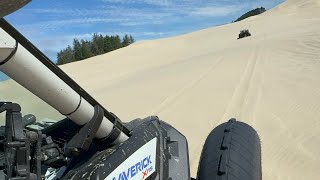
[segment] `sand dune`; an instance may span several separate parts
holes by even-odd
[[[189,142],[190,162],[192,175],[195,176],[203,143],[207,135],[214,127],[230,118],[235,117],[253,126],[259,133],[262,144],[262,156],[263,180],[284,180],[319,179],[320,175],[320,45],[320,0],[289,0],[264,14],[235,23],[203,30],[171,38],[143,42],[134,44],[108,54],[98,56],[82,61],[62,66],[64,70],[108,109],[112,111],[125,121],[129,121],[135,118],[156,115],[173,125],[187,137]],[[249,28],[252,34],[249,38],[237,40],[238,32],[244,28]]]

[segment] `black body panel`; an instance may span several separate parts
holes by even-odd
[[[157,141],[156,166],[156,170],[148,179],[170,179],[188,180],[190,179],[189,164],[187,141],[185,137],[174,128],[154,116],[153,116],[140,120],[135,120],[125,126],[133,128],[131,132],[131,137],[126,141],[120,144],[97,153],[88,161],[77,168],[69,171],[68,174],[63,177],[63,179],[104,179],[137,150],[151,140],[156,137]]]

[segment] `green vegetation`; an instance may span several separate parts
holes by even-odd
[[[262,13],[266,11],[267,10],[263,7],[259,8],[257,8],[250,11],[246,13],[241,16],[236,20],[234,22],[240,21],[249,17],[257,15]]]
[[[104,36],[101,34],[94,34],[91,40],[90,41],[86,40],[82,40],[74,39],[73,44],[73,46],[70,46],[70,45],[66,48],[60,51],[57,55],[57,65],[60,65],[72,62],[78,61],[94,56],[102,54],[107,53],[120,48],[125,47],[135,42],[134,38],[130,35],[126,34],[121,40],[118,35],[110,36]]]

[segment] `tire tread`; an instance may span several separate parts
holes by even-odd
[[[197,179],[200,180],[262,180],[261,161],[261,148],[259,136],[255,130],[250,126],[242,122],[237,121],[234,119],[230,119],[229,121],[220,125],[213,129],[207,138],[204,146],[202,152],[198,169]]]

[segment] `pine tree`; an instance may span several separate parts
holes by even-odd
[[[92,38],[91,51],[93,54],[94,55],[99,55],[104,53],[103,47],[104,43],[103,41],[103,37],[102,35],[94,34]]]
[[[129,36],[126,34],[125,34],[124,38],[123,36],[122,47],[125,47],[131,44],[131,40]]]
[[[112,37],[110,37],[107,35],[106,35],[103,40],[104,42],[103,50],[105,54],[106,53],[112,51],[111,38]]]
[[[111,46],[112,48],[111,49],[112,51],[120,48],[123,47],[119,36],[117,35],[113,36],[111,36]]]
[[[74,39],[73,43],[73,47],[74,55],[76,61],[81,60],[83,56],[82,53],[81,44],[79,40],[75,39]]]
[[[257,15],[265,12],[267,10],[263,7],[259,7],[261,8],[252,9],[254,10],[249,11],[241,16],[236,20],[234,22],[240,21],[249,17]]]
[[[73,62],[75,60],[74,57],[73,48],[72,50],[71,46],[69,46],[65,49],[60,51],[57,55],[57,63],[58,65],[65,64],[71,62]]]
[[[135,41],[132,35],[129,36],[130,42],[130,44],[134,43]]]
[[[98,37],[99,36],[95,33],[92,38],[92,42],[91,51],[94,55],[98,54],[99,50],[99,48],[97,44]]]
[[[65,49],[62,50],[57,53],[57,64],[59,65],[71,62],[82,60],[93,56],[98,55],[112,51],[131,44],[134,43],[134,38],[130,35],[125,35],[121,40],[120,36],[116,35],[108,36],[109,35],[104,36],[100,33],[99,35],[95,33],[90,41],[86,40],[82,40],[74,39],[73,42],[73,47],[69,46]]]
[[[85,59],[93,56],[93,53],[91,51],[91,43],[89,41],[81,40],[81,46],[82,58],[78,60],[80,60]]]

